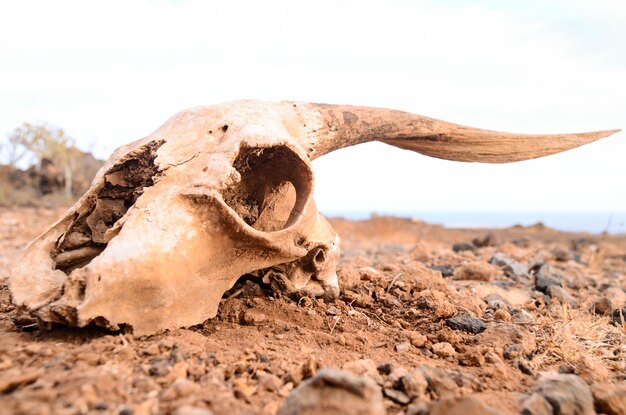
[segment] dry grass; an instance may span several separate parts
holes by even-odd
[[[558,370],[564,368],[564,363],[568,365],[570,370],[573,370],[589,381],[600,381],[609,376],[609,371],[626,371],[626,326],[616,326],[609,323],[610,318],[595,316],[584,310],[579,309],[575,310],[569,309],[566,305],[561,307],[561,315],[556,318],[549,313],[539,318],[536,328],[537,354],[533,360],[539,370]]]

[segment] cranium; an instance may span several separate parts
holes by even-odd
[[[317,296],[339,294],[335,268],[339,252],[339,238],[318,211],[312,198],[313,178],[310,161],[338,149],[375,140],[438,158],[463,161],[497,163],[528,159],[556,153],[603,138],[618,130],[566,135],[518,135],[475,129],[398,111],[371,108],[287,102],[272,103],[241,101],[216,106],[195,108],[179,113],[147,137],[117,149],[95,177],[91,187],[60,220],[30,244],[11,272],[9,285],[14,303],[45,322],[59,322],[78,327],[93,323],[113,329],[131,325],[135,334],[153,333],[164,329],[195,325],[216,315],[221,296],[243,275],[253,273],[260,277],[279,279],[286,289]]]

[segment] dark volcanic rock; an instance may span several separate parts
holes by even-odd
[[[449,277],[453,275],[454,268],[450,265],[432,265],[428,267],[433,270],[441,272],[442,276],[445,277]]]
[[[446,325],[451,328],[456,330],[460,330],[475,334],[481,333],[483,331],[487,328],[487,325],[481,320],[466,314],[461,314],[454,317],[450,318],[446,320]]]
[[[613,311],[611,318],[611,322],[615,325],[619,326],[626,325],[626,306],[625,308],[617,309]]]
[[[472,243],[466,243],[463,242],[459,243],[455,243],[452,248],[454,252],[471,251],[475,251],[477,250],[477,246]]]
[[[388,375],[392,372],[393,368],[393,364],[389,363],[385,363],[383,364],[378,366],[377,369],[378,372],[383,375]]]

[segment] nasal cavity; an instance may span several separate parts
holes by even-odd
[[[241,175],[240,183],[226,190],[223,195],[225,201],[247,224],[260,231],[271,232],[284,229],[297,222],[311,193],[313,176],[309,167],[297,154],[287,147],[282,145],[271,147],[243,147],[232,165]]]

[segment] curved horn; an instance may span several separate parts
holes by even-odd
[[[313,110],[320,114],[322,127],[316,131],[317,139],[309,145],[309,154],[312,159],[341,148],[371,141],[380,141],[404,149],[415,151],[426,155],[443,159],[469,162],[504,163],[536,158],[562,152],[597,140],[611,135],[621,130],[612,130],[572,134],[559,134],[539,135],[506,133],[473,128],[396,110],[351,106],[340,106],[320,104],[309,104]]]

